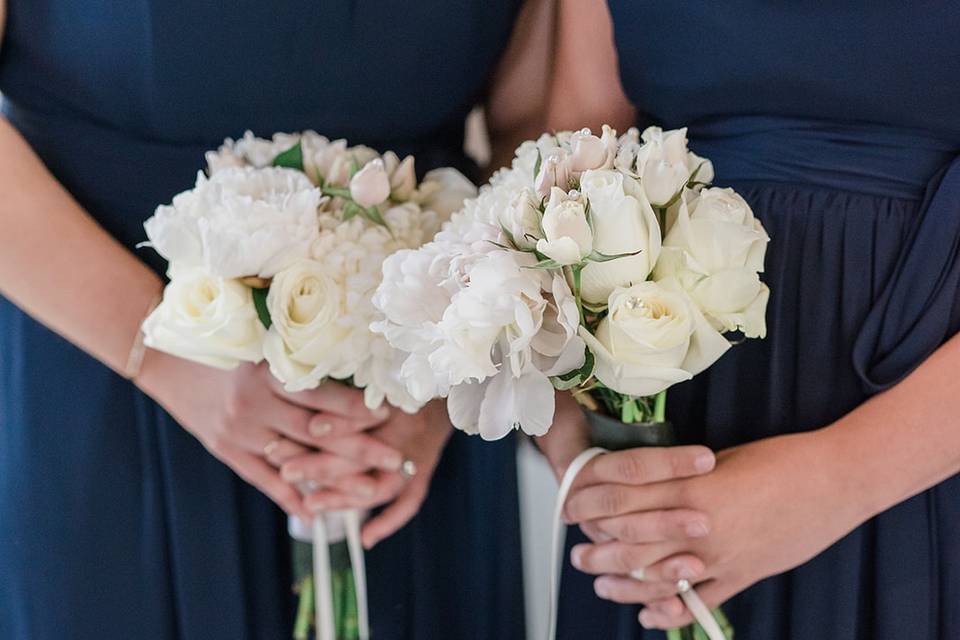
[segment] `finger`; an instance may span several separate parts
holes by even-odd
[[[331,438],[335,438],[353,434],[367,430],[380,425],[380,421],[364,420],[356,420],[338,415],[333,413],[324,411],[312,414],[308,426],[308,432],[313,438],[320,439],[320,444]]]
[[[263,448],[264,458],[273,466],[279,468],[288,461],[294,458],[308,453],[310,450],[306,447],[285,437],[280,436],[276,436],[268,443]]]
[[[347,509],[372,509],[394,499],[402,490],[407,483],[400,474],[375,472],[371,474],[360,474],[344,477],[334,482],[324,490],[313,493],[305,497],[304,502],[307,509],[316,512]]]
[[[341,477],[363,472],[365,469],[351,461],[325,452],[310,452],[287,461],[280,469],[282,480],[292,484],[297,484],[311,481],[322,485],[326,485]]]
[[[591,520],[602,520],[635,512],[656,511],[673,508],[682,507],[679,483],[659,483],[640,487],[620,484],[606,484],[590,486],[576,492],[569,497],[565,505],[564,516],[566,522],[576,524]]]
[[[640,581],[632,578],[607,575],[597,578],[594,582],[594,590],[599,597],[610,601],[622,604],[644,604],[669,598],[677,593],[677,586],[675,582],[664,582]]]
[[[652,602],[641,613],[640,622],[647,628],[669,629],[689,625],[695,620],[678,595],[673,597]],[[720,606],[737,592],[739,588],[719,580],[713,580],[696,585],[697,593],[711,611]]]
[[[391,411],[384,405],[374,411],[366,407],[363,397],[363,392],[336,382],[328,382],[312,390],[296,392],[289,392],[284,389],[282,384],[272,376],[268,376],[270,386],[276,396],[307,409],[329,413],[364,423],[368,426],[373,426],[381,423],[389,417]]]
[[[582,532],[592,541],[596,543],[608,542],[614,540],[614,537],[601,530],[594,521],[590,521],[580,524],[579,526]]]
[[[648,567],[673,554],[675,550],[670,543],[642,544],[630,544],[615,541],[599,544],[582,544],[574,546],[571,552],[571,563],[579,570],[593,575],[612,574],[627,575],[634,571]]]
[[[309,520],[311,515],[303,506],[301,494],[289,484],[283,480],[277,472],[263,459],[253,454],[236,448],[229,447],[219,451],[218,455],[243,479],[257,488],[272,500],[289,515],[298,516]]]
[[[680,446],[678,447],[654,447],[638,448],[610,453],[596,457],[582,470],[574,484],[574,488],[606,483],[615,483],[635,485],[648,484],[674,479],[701,475],[712,470],[715,465],[715,456],[711,450],[702,446]]]
[[[681,509],[638,512],[599,520],[591,521],[599,530],[620,541],[630,543],[647,543],[671,540],[681,540],[705,537],[709,532],[709,521],[706,515],[694,510]]]
[[[325,440],[322,446],[324,450],[351,461],[365,468],[375,468],[393,472],[400,471],[404,461],[404,456],[400,451],[369,435],[360,433],[341,437]]]
[[[411,481],[404,492],[391,504],[365,525],[362,531],[362,540],[365,548],[370,549],[384,539],[397,532],[411,520],[417,513],[426,497],[428,485],[427,481]]]

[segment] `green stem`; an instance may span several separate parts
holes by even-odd
[[[673,629],[666,630],[666,636],[667,640],[683,640],[682,631],[678,628]]]
[[[579,312],[581,325],[586,326],[585,313],[582,303],[581,292],[581,278],[583,266],[578,265],[573,265],[571,268],[573,279],[573,285],[576,304]]]
[[[667,392],[665,389],[655,396],[654,404],[653,419],[654,423],[661,423],[666,421],[666,396]]]
[[[307,576],[300,582],[298,607],[293,632],[293,640],[308,640],[310,627],[314,613],[314,592],[312,576]]]

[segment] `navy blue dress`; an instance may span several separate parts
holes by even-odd
[[[259,135],[312,128],[331,136],[416,155],[420,171],[441,165],[466,166],[462,150],[464,116],[483,96],[492,68],[507,44],[518,0],[392,2],[368,0],[262,2],[257,0],[8,0],[8,23],[0,59],[3,111],[62,184],[117,239],[131,249],[144,238],[142,222],[156,206],[192,184],[206,151],[249,128]],[[143,393],[0,298],[0,637],[5,640],[102,639],[264,640],[289,638],[293,620],[286,516],[214,458]],[[410,525],[368,554],[375,639],[523,638],[522,596],[514,453],[509,441],[495,446],[457,434],[447,449],[422,512]],[[163,266],[146,251],[143,255],[158,270]]]
[[[718,448],[827,425],[902,378],[960,328],[960,80],[960,7],[949,1],[763,2],[759,0],[658,2],[610,0],[622,82],[643,121],[670,127],[690,126],[690,148],[714,161],[719,184],[742,192],[771,235],[764,277],[772,292],[768,310],[768,338],[736,346],[710,371],[670,391],[669,415],[688,440]],[[943,640],[960,637],[960,478],[954,477],[870,520],[811,561],[783,575],[762,581],[726,604],[739,640]],[[592,594],[592,579],[570,569],[564,576],[563,638],[663,638],[659,632],[643,632],[636,621],[637,608],[604,603]]]

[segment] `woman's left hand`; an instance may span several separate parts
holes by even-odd
[[[618,540],[604,543],[579,545],[572,550],[572,561],[578,569],[600,576],[594,584],[599,596],[616,602],[647,604],[639,619],[648,628],[674,629],[693,621],[677,595],[664,596],[664,587],[675,593],[668,574],[659,583],[628,578],[624,558],[667,558],[688,553],[704,561],[704,572],[690,580],[708,606],[715,607],[760,580],[798,566],[829,546],[871,516],[855,483],[846,480],[845,466],[857,462],[839,457],[824,431],[771,438],[719,452],[713,473],[636,488],[615,484],[588,486],[570,498],[567,511],[578,522],[591,521],[595,527],[616,538],[640,512],[665,509],[691,509],[707,514],[711,525],[709,535],[676,543],[629,544]]]
[[[397,461],[395,472],[377,468],[371,472],[342,477],[329,487],[307,495],[304,500],[305,506],[315,512],[345,509],[370,509],[389,503],[387,507],[364,525],[362,536],[364,546],[370,548],[403,527],[419,510],[427,495],[432,475],[452,431],[443,401],[433,401],[413,416],[395,409],[383,425],[369,431],[365,436],[376,440],[380,448],[402,451],[407,459]],[[288,461],[281,469],[281,473],[299,470],[315,453]],[[357,436],[331,434],[329,445],[322,448],[341,455],[349,454],[337,450],[337,442]],[[348,456],[354,460],[361,456],[354,452]]]

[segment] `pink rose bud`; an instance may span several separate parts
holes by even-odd
[[[570,166],[571,170],[577,172],[601,168],[607,161],[607,147],[601,139],[591,134],[591,130],[586,128],[572,134],[570,141],[571,149]]]
[[[367,208],[375,206],[383,202],[390,196],[391,190],[390,180],[382,160],[378,158],[369,162],[353,176],[350,182],[350,193],[353,200],[361,206]]]

